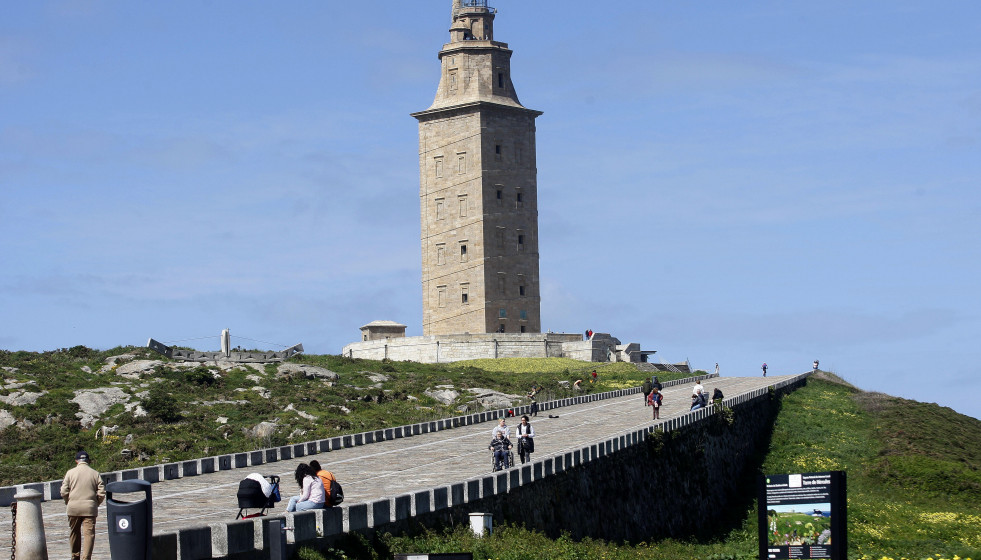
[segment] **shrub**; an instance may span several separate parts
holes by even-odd
[[[149,390],[149,394],[142,404],[144,409],[150,417],[166,422],[175,422],[181,418],[179,407],[175,398],[158,385],[156,385]]]

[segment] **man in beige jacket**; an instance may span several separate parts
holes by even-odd
[[[88,466],[89,456],[85,451],[78,451],[75,458],[77,465],[66,473],[61,489],[61,494],[66,504],[70,528],[71,560],[91,560],[95,533],[95,523],[99,507],[105,498],[104,484],[98,472]]]

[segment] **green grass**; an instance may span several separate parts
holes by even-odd
[[[162,357],[144,348],[122,347],[104,351],[78,347],[43,353],[0,351],[0,366],[17,369],[12,373],[4,371],[0,378],[31,384],[21,389],[1,389],[5,395],[15,391],[47,392],[32,406],[0,406],[33,425],[24,429],[15,425],[0,431],[0,486],[57,479],[73,464],[74,451],[85,447],[103,472],[295,443],[455,416],[481,410],[469,388],[492,389],[517,396],[516,404],[527,404],[525,396],[532,386],[540,387],[539,401],[639,385],[647,375],[630,364],[592,364],[570,360],[544,359],[487,360],[441,364],[361,360],[334,356],[299,355],[290,361],[328,368],[340,376],[335,384],[297,376],[276,376],[276,365],[266,365],[261,373],[245,367],[221,373],[218,378],[206,365],[177,371],[163,366],[137,380],[122,379],[114,370],[100,373],[108,357],[129,353],[140,359],[158,360]],[[136,417],[121,404],[115,405],[91,427],[83,428],[76,417],[79,407],[71,401],[77,390],[117,386],[131,396],[131,403],[140,402],[150,416]],[[451,385],[461,394],[454,403],[442,404],[424,393],[440,385]],[[271,437],[255,438],[246,432],[261,422],[275,422],[281,427]],[[599,377],[596,384],[585,382],[580,393],[570,386],[596,367]],[[99,438],[95,435],[101,426],[117,427],[112,437]],[[258,385],[248,378],[258,375],[268,398],[253,389]],[[287,409],[288,405],[314,418],[309,420]],[[680,374],[661,375],[666,381]],[[133,435],[131,444],[124,443],[127,435]],[[376,383],[378,373],[387,378]]]
[[[887,558],[942,559],[981,557],[981,519],[977,506],[981,499],[975,483],[981,464],[977,453],[981,450],[981,422],[937,406],[860,392],[845,383],[812,379],[807,386],[784,398],[763,469],[766,474],[844,470],[848,473],[849,558],[866,560]],[[508,526],[496,527],[492,538],[474,540],[463,527],[442,533],[431,532],[416,538],[387,537],[380,549],[398,552],[474,551],[474,558],[512,559],[553,558],[635,558],[651,560],[695,559],[712,560],[745,560],[757,558],[757,520],[755,506],[746,511],[743,524],[720,540],[669,540],[631,545],[593,541],[571,543],[567,539],[549,540],[536,531]],[[933,476],[940,471],[953,471],[960,476]],[[958,444],[951,444],[951,434],[957,434]]]
[[[0,406],[35,425],[25,429],[15,426],[0,431],[0,485],[56,479],[70,466],[75,448],[86,447],[104,471],[297,442],[460,414],[476,407],[465,388],[487,388],[523,396],[532,385],[543,387],[543,398],[560,398],[574,393],[561,384],[585,377],[595,366],[600,378],[595,385],[584,382],[585,393],[639,385],[646,375],[627,364],[592,364],[558,359],[488,360],[435,365],[350,359],[337,356],[300,356],[292,361],[325,367],[340,374],[336,385],[294,377],[275,378],[275,367],[268,368],[260,384],[270,392],[268,400],[252,390],[251,371],[233,371],[212,382],[199,370],[172,372],[164,370],[122,386],[114,372],[98,373],[106,357],[128,352],[145,359],[158,359],[143,348],[117,348],[105,352],[77,347],[42,353],[0,351],[0,366],[19,368],[15,373],[3,372],[2,378],[31,384],[23,389],[48,392],[32,407]],[[824,373],[784,399],[763,468],[766,474],[840,470],[848,472],[849,558],[862,560],[981,558],[981,422],[938,406],[861,391]],[[372,541],[350,537],[325,554],[305,549],[297,557],[307,560],[326,558],[390,558],[393,552],[473,552],[476,559],[572,559],[576,558],[746,560],[757,557],[756,507],[748,507],[739,526],[721,537],[626,544],[593,540],[549,539],[533,528],[497,525],[491,537],[476,540],[465,526],[408,537],[381,536]],[[172,398],[177,410],[173,419],[137,418],[117,408],[90,429],[80,429],[72,397],[77,389],[118,386],[135,396],[151,389]],[[242,432],[262,421],[277,421],[290,427],[261,442]],[[444,406],[423,394],[438,385],[452,385],[462,393],[456,402]],[[129,450],[148,455],[144,461],[121,457],[125,435],[135,436]],[[102,425],[120,426],[111,438],[96,440],[94,431]],[[312,422],[284,409],[288,404],[316,417]],[[381,373],[389,377],[377,388],[369,375]],[[244,405],[202,402],[224,400],[249,402]],[[227,425],[215,422],[218,416],[228,417]],[[681,376],[664,373],[662,381]]]

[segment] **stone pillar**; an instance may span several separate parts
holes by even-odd
[[[13,497],[17,502],[15,544],[16,542],[16,553],[15,560],[48,560],[47,548],[40,503],[42,499],[42,493],[35,490],[24,489]]]
[[[492,513],[470,513],[469,516],[471,529],[478,538],[482,538],[484,535],[489,536],[492,532]]]

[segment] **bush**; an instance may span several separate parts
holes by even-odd
[[[180,409],[175,398],[158,385],[156,385],[149,390],[149,394],[142,404],[144,409],[150,417],[165,422],[174,422],[181,419]]]

